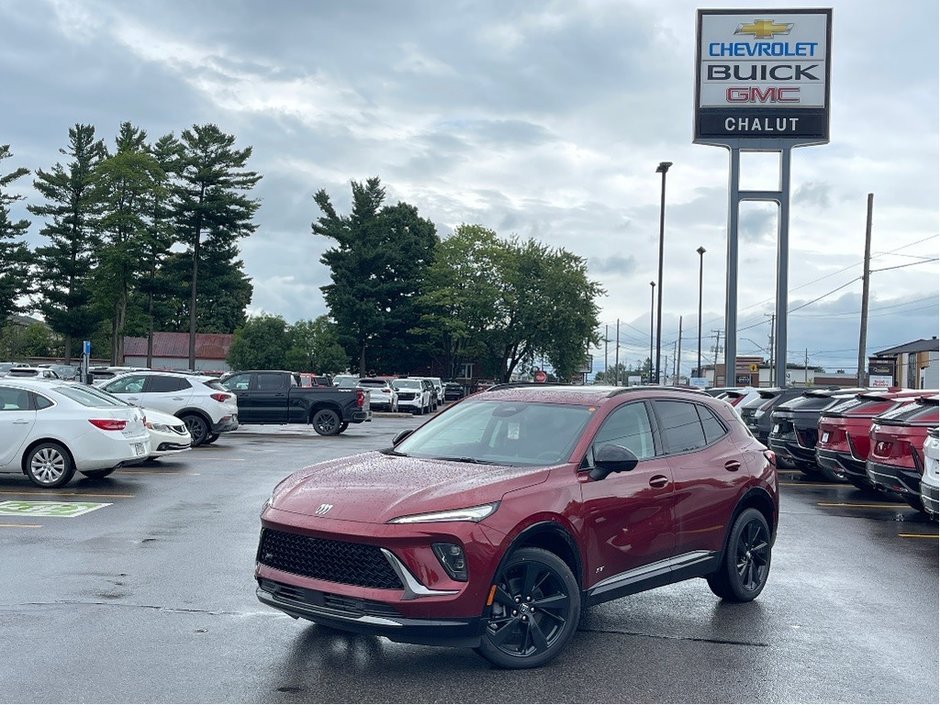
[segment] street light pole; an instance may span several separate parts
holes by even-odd
[[[662,327],[662,289],[663,267],[664,231],[665,189],[667,171],[672,166],[672,162],[661,162],[655,171],[662,174],[661,185],[661,201],[659,243],[658,274],[657,322],[656,331],[656,380],[659,384],[660,374],[661,335]]]
[[[698,304],[698,353],[697,374],[698,378],[703,376],[702,369],[702,303],[703,281],[703,256],[707,250],[703,247],[699,246],[696,251],[700,256],[699,298]]]
[[[656,367],[655,358],[653,357],[654,333],[655,292],[656,283],[652,281],[650,282],[651,290],[651,311],[650,334],[650,355],[649,359],[650,363],[650,375],[649,382],[650,384],[654,383],[653,378],[654,368]]]

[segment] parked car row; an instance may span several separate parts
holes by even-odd
[[[755,390],[725,391],[720,397],[733,404],[755,437],[774,451],[781,465],[788,464],[810,477],[835,482],[848,482],[863,490],[896,494],[914,508],[936,517],[936,470],[938,411],[937,390],[881,389],[757,389]],[[748,396],[753,400],[742,403]]]
[[[0,380],[0,472],[22,472],[36,485],[43,488],[57,488],[69,483],[76,471],[95,479],[106,477],[122,466],[185,451],[191,447],[191,437],[184,423],[176,417],[151,409],[140,408],[93,387],[72,381],[56,379],[7,377]]]
[[[458,383],[450,382],[445,384],[439,377],[410,376],[404,377],[364,377],[344,374],[333,377],[333,384],[340,388],[356,388],[365,389],[370,392],[370,403],[372,408],[385,410],[393,412],[406,411],[416,415],[431,413],[444,403],[461,399],[465,394],[464,387]]]

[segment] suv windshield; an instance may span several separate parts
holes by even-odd
[[[591,413],[587,407],[571,405],[488,400],[468,404],[464,403],[420,428],[395,448],[396,452],[420,458],[434,458],[503,465],[550,465],[566,462]]]

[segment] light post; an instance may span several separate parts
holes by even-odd
[[[656,169],[656,173],[662,173],[661,188],[661,202],[659,244],[658,275],[657,281],[658,285],[656,339],[656,379],[658,384],[660,378],[661,333],[662,325],[662,288],[663,266],[664,232],[664,218],[666,174],[668,170],[672,165],[672,162],[661,162]]]
[[[699,246],[696,251],[700,256],[699,296],[698,307],[698,358],[697,377],[703,377],[702,368],[702,303],[703,281],[703,256],[707,250],[703,247]]]
[[[654,362],[653,352],[654,336],[654,322],[655,300],[655,291],[656,283],[652,281],[650,282],[651,290],[651,312],[650,335],[650,355],[649,359],[650,363],[650,376],[649,383],[653,384],[653,373],[656,366]],[[658,385],[658,378],[656,382]]]

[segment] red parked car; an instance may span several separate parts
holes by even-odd
[[[816,448],[816,462],[822,468],[828,470],[837,478],[846,480],[864,491],[874,489],[866,473],[866,463],[869,451],[869,433],[873,417],[904,404],[911,403],[925,392],[921,390],[902,390],[896,389],[864,392],[823,411],[818,424],[818,436]]]
[[[870,449],[866,467],[867,476],[874,486],[898,493],[910,506],[920,511],[925,511],[921,500],[920,483],[924,468],[923,446],[930,428],[939,425],[938,403],[940,396],[920,397],[915,403],[875,417],[870,430]]]
[[[259,600],[288,614],[347,631],[381,635],[400,642],[473,647],[490,662],[509,669],[540,666],[556,656],[576,631],[582,607],[689,578],[705,577],[712,591],[726,601],[754,600],[767,582],[778,517],[778,488],[772,453],[755,440],[729,405],[700,392],[651,387],[618,388],[537,385],[502,385],[464,399],[414,431],[400,434],[392,448],[325,462],[294,473],[277,485],[262,512],[256,574]]]

